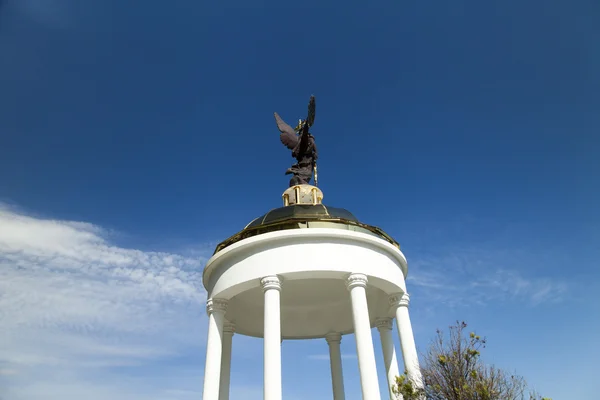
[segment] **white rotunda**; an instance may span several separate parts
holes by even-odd
[[[282,400],[281,341],[324,338],[329,345],[333,400],[345,399],[340,346],[343,335],[355,334],[362,395],[364,400],[380,400],[385,397],[392,397],[391,386],[400,372],[392,337],[393,318],[395,319],[401,346],[403,368],[415,385],[421,386],[422,382],[408,309],[409,299],[406,289],[407,262],[397,242],[380,229],[360,222],[347,210],[322,205],[323,194],[316,186],[297,184],[283,193],[283,207],[272,210],[248,224],[243,230],[219,244],[204,269],[203,282],[208,294],[207,309],[209,319],[203,400],[228,400],[233,333],[264,338],[264,400]],[[374,326],[379,330],[386,370],[389,393],[380,394],[372,335]]]

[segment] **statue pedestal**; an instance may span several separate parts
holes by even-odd
[[[296,185],[288,188],[282,195],[284,206],[287,206],[297,204],[303,204],[312,205],[321,204],[323,197],[323,193],[320,189],[315,186],[305,184],[301,185]]]

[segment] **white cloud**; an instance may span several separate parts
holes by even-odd
[[[84,398],[89,399],[162,399],[181,400],[200,396],[202,383],[203,351],[205,330],[204,293],[200,277],[206,254],[186,251],[187,255],[122,248],[111,242],[106,231],[100,227],[83,222],[59,221],[32,216],[0,204],[0,341],[0,399],[20,400]],[[443,304],[451,306],[488,303],[494,301],[527,300],[531,305],[559,300],[568,287],[547,277],[526,275],[501,263],[505,255],[497,252],[461,250],[410,260],[409,289],[414,299],[422,298],[433,307]],[[255,346],[256,339],[236,337],[236,357],[245,362],[255,356],[244,348]],[[245,398],[261,398],[262,392],[259,386],[232,386],[232,398],[235,392]],[[308,359],[329,361],[329,356],[316,351]],[[356,354],[343,354],[343,359],[354,359]]]
[[[12,399],[37,398],[33,393],[38,389],[50,399],[74,396],[81,382],[111,368],[140,366],[195,350],[204,345],[204,330],[203,326],[205,293],[202,286],[201,275],[204,257],[193,258],[162,252],[148,252],[118,247],[106,240],[104,229],[82,222],[61,221],[32,217],[0,204],[0,332],[0,378],[8,382]],[[87,387],[97,385],[97,393],[113,393],[102,398],[112,398],[128,390],[116,384],[102,386],[96,382],[86,382]],[[45,384],[40,375],[49,379]]]

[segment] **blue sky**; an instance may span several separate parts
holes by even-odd
[[[593,399],[600,319],[598,258],[600,254],[599,174],[600,116],[600,9],[595,1],[411,2],[329,2],[237,2],[73,0],[0,0],[0,305],[0,399],[192,399],[201,396],[206,330],[201,271],[215,244],[241,229],[247,222],[279,204],[291,158],[279,141],[272,113],[276,111],[291,124],[304,115],[310,94],[318,98],[314,132],[320,150],[319,177],[326,204],[349,209],[362,221],[381,227],[398,240],[408,259],[412,320],[418,347],[423,351],[436,331],[460,319],[488,338],[485,360],[524,375],[534,388],[555,399]],[[284,397],[331,399],[325,342],[284,342]],[[261,341],[235,336],[231,398],[262,399]],[[353,337],[343,338],[346,398],[361,398]],[[373,330],[382,382],[383,368],[377,335]],[[350,187],[372,196],[348,194]]]

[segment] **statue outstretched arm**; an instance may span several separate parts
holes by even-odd
[[[315,96],[311,95],[308,106],[308,112],[306,122],[310,128],[314,123],[316,108],[316,103]]]

